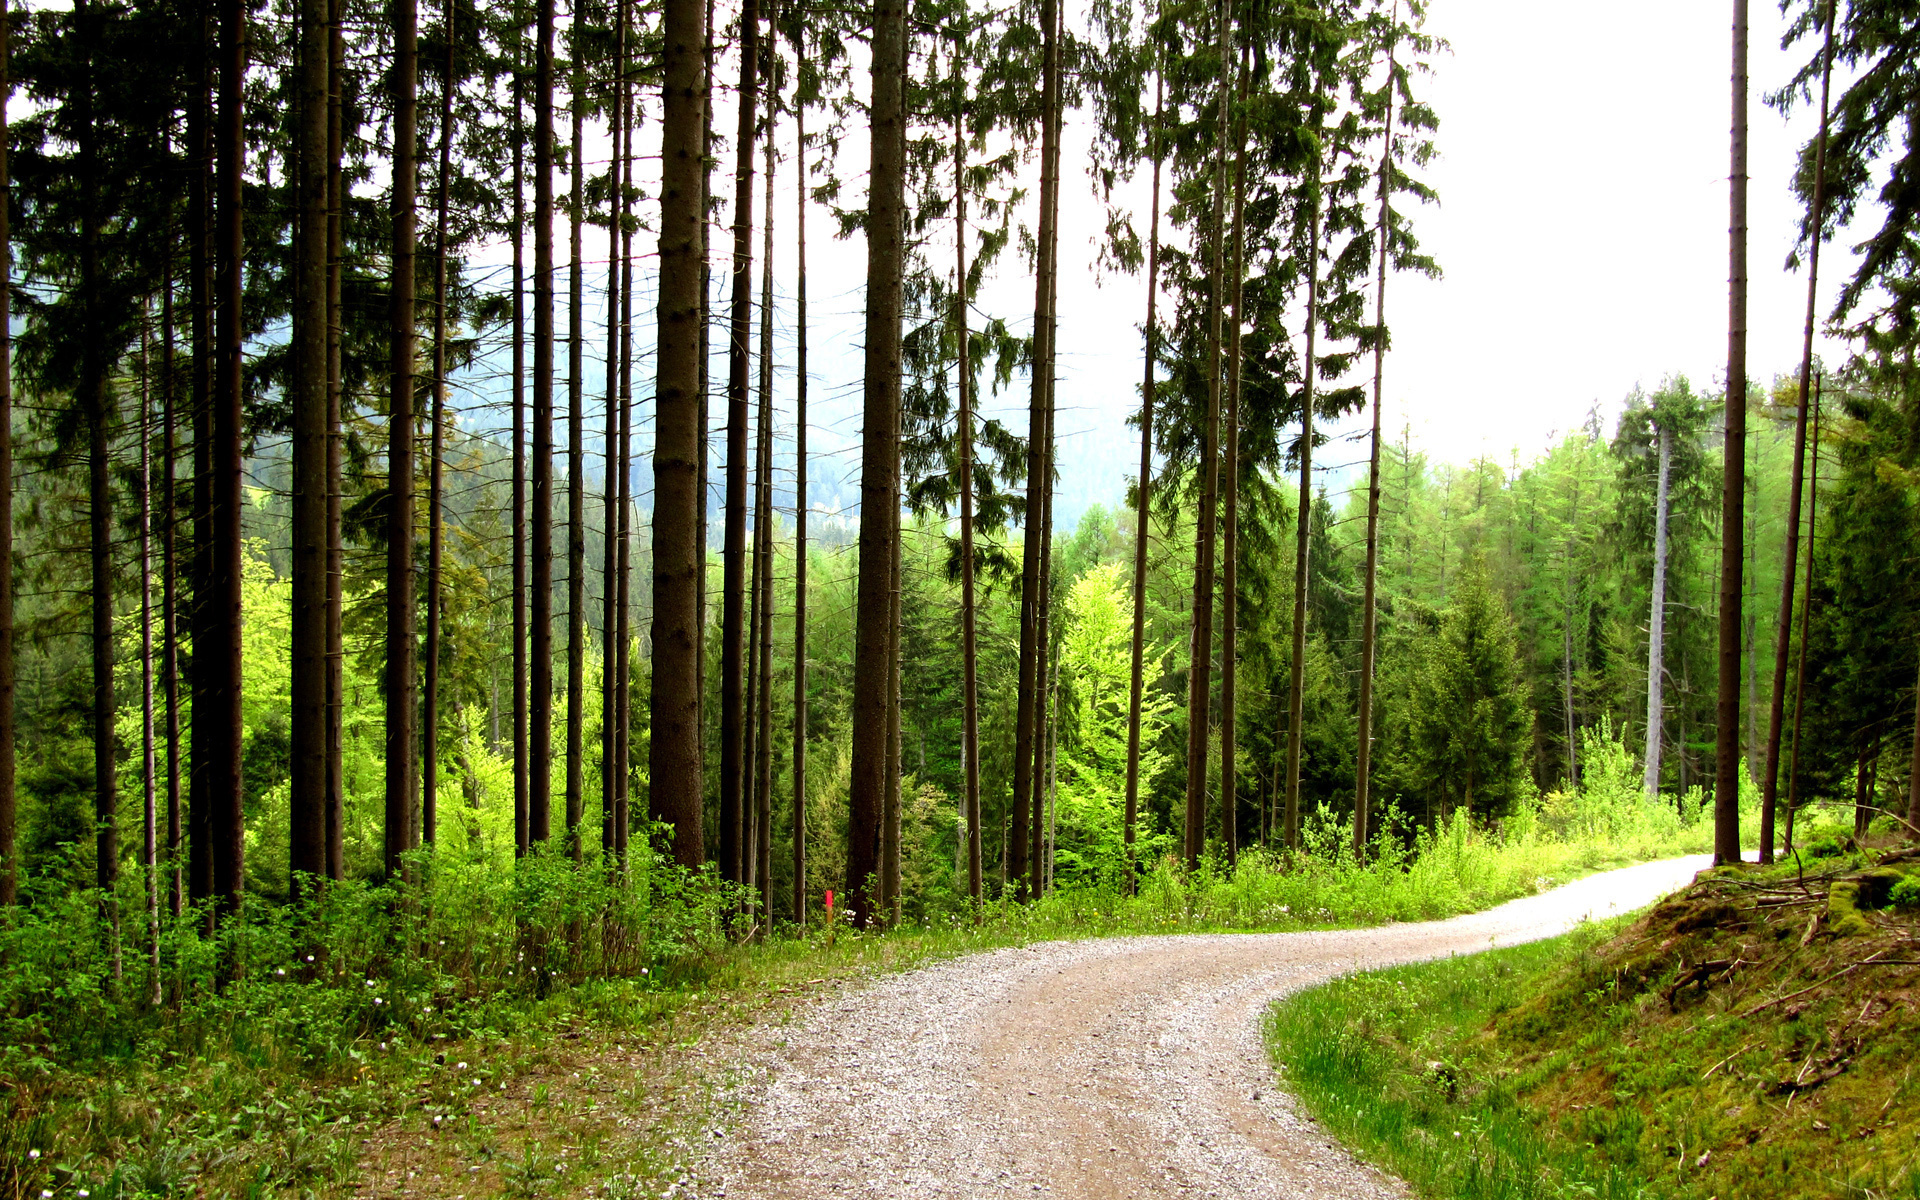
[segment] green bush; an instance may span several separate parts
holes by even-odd
[[[1892,907],[1905,910],[1920,909],[1920,880],[1907,876],[1894,883],[1889,894],[1889,902]]]

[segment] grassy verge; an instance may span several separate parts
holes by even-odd
[[[1513,824],[1498,836],[1457,821],[1409,846],[1384,839],[1371,863],[1354,862],[1331,822],[1310,823],[1310,851],[1290,862],[1248,853],[1234,871],[1155,868],[1135,895],[1064,889],[1031,906],[990,905],[978,924],[955,913],[883,934],[817,929],[743,945],[727,936],[713,895],[663,876],[622,891],[568,876],[565,864],[535,862],[515,890],[434,866],[435,891],[423,902],[363,895],[339,915],[331,951],[305,963],[301,930],[286,923],[252,929],[245,978],[214,988],[216,948],[182,931],[163,1003],[141,1000],[137,956],[116,980],[101,935],[84,927],[99,901],[82,894],[12,926],[0,957],[14,966],[0,1004],[0,1197],[363,1195],[663,1195],[683,1178],[702,1141],[727,1124],[726,1083],[744,1058],[728,1049],[791,1018],[802,1005],[857,980],[950,956],[1040,940],[1136,934],[1317,928],[1443,917],[1487,907],[1601,868],[1696,849],[1703,830],[1684,821],[1609,840]]]
[[[1351,977],[1283,1001],[1270,1015],[1269,1044],[1287,1083],[1331,1132],[1433,1198],[1636,1197],[1920,1197],[1920,1121],[1913,1118],[1913,1060],[1920,1041],[1920,911],[1891,904],[1910,859],[1875,867],[1876,856],[1826,859],[1810,865],[1720,871],[1642,917],[1592,926],[1551,942]],[[1920,879],[1897,898],[1920,898]]]

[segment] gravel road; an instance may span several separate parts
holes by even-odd
[[[1443,921],[1343,931],[1240,935],[1180,935],[1049,943],[976,955],[884,978],[801,1011],[737,1091],[741,1119],[697,1170],[699,1195],[741,1198],[1062,1196],[1100,1200],[1140,1197],[1406,1197],[1405,1185],[1360,1162],[1317,1128],[1277,1086],[1259,1032],[1263,1011],[1283,994],[1353,971],[1472,952],[1557,935],[1583,921],[1638,909],[1686,883],[1711,860],[1700,855],[1616,870],[1481,913]]]

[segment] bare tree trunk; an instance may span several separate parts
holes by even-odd
[[[636,118],[631,80],[623,73],[619,94],[624,143],[621,155],[620,226],[620,381],[617,593],[617,727],[618,772],[616,780],[615,852],[624,868],[631,829],[632,738],[631,665],[634,650],[632,592],[634,501],[632,493],[633,367],[632,324],[634,282],[632,201]]]
[[[619,634],[619,546],[621,515],[621,481],[625,468],[620,452],[620,342],[621,246],[624,205],[622,180],[624,104],[616,98],[608,106],[613,159],[609,165],[607,318],[605,371],[606,385],[603,594],[602,611],[602,852],[610,856],[617,852],[615,827],[624,770],[620,754],[620,666],[623,650]],[[624,79],[627,65],[627,4],[619,3],[615,39],[615,79]],[[662,298],[660,338],[670,339],[666,298]],[[667,233],[662,228],[662,271],[666,271]],[[704,108],[705,88],[695,86],[693,99]],[[667,85],[666,94],[674,96],[674,85]],[[691,736],[698,743],[697,721]],[[683,836],[676,830],[676,845]],[[656,545],[656,571],[660,566]]]
[[[703,278],[704,132],[708,90],[700,45],[700,0],[662,0],[664,109],[654,476],[653,599],[653,667],[649,753],[650,799],[654,816],[672,824],[674,861],[690,870],[703,864],[703,758],[700,734],[700,689],[703,630],[701,587],[704,436],[702,372]]]
[[[565,823],[568,855],[577,863],[583,860],[581,826],[584,810],[584,674],[586,641],[584,443],[584,323],[583,316],[584,268],[583,255],[585,70],[576,65],[570,79],[571,152],[570,156],[568,362],[568,490],[567,517],[568,603],[565,796]]]
[[[537,8],[535,166],[534,366],[532,396],[532,478],[529,721],[529,841],[546,843],[551,837],[553,666],[553,404],[555,316],[554,312],[553,181],[554,137],[553,133],[555,0],[539,0]]]
[[[182,911],[184,878],[180,856],[183,838],[180,778],[181,745],[179,719],[176,530],[178,503],[175,462],[176,377],[174,287],[170,256],[162,290],[162,446],[161,489],[166,507],[161,528],[161,679],[163,711],[163,737],[166,747],[166,864],[169,916],[177,918]],[[6,504],[10,506],[10,434],[6,406],[10,399],[10,340],[0,332],[0,478],[8,481]],[[0,214],[0,329],[6,325],[9,262],[5,250],[7,238],[5,216]],[[0,624],[0,656],[11,670],[10,607],[5,607],[6,622]],[[5,192],[5,121],[0,116],[0,196]],[[0,571],[4,599],[0,604],[11,605],[11,571]],[[10,563],[10,528],[0,538],[0,563]],[[6,33],[0,29],[0,79],[5,75]],[[13,902],[3,891],[11,881],[0,877],[0,905]],[[0,851],[11,863],[11,841],[0,847]],[[9,524],[9,512],[0,508],[0,525]],[[11,770],[11,758],[0,770]],[[12,735],[8,720],[4,737]],[[11,868],[0,864],[0,873]]]
[[[329,90],[331,12],[329,0],[300,0],[298,42],[297,210],[292,348],[295,359],[290,380],[292,494],[290,840],[290,883],[293,897],[301,898],[308,879],[323,877],[326,869],[328,504],[327,446],[329,325],[328,286],[330,174],[327,159],[331,118]]]
[[[188,186],[188,222],[190,336],[194,351],[191,390],[193,445],[191,505],[193,525],[189,614],[190,643],[196,647],[210,645],[214,604],[212,525],[212,415],[218,350],[215,340],[215,295],[213,239],[216,201],[213,97],[219,53],[213,0],[203,0],[196,12],[201,26],[199,75],[188,106],[188,138],[191,167]],[[188,813],[188,896],[195,903],[213,897],[213,816],[217,727],[210,713],[196,708],[200,718],[192,721]],[[215,657],[193,657],[190,697],[196,701],[209,694],[215,669]]]
[[[1370,434],[1365,566],[1364,570],[1362,647],[1358,705],[1358,739],[1353,834],[1353,849],[1357,859],[1364,859],[1370,839],[1373,723],[1373,688],[1377,653],[1379,526],[1384,358],[1386,349],[1385,292],[1389,256],[1391,179],[1394,147],[1396,82],[1397,76],[1397,37],[1389,43],[1387,96],[1382,155],[1378,174],[1379,200],[1376,228],[1376,275],[1374,363]],[[1399,7],[1396,1],[1390,20],[1397,29]]]
[[[888,620],[890,671],[886,685],[890,700],[886,718],[886,785],[883,800],[882,848],[881,869],[882,907],[888,926],[897,926],[900,913],[901,797],[902,758],[901,753],[901,717],[903,684],[901,679],[902,557],[901,535],[897,530],[890,546],[891,608]]]
[[[806,242],[805,223],[808,177],[806,164],[805,101],[796,96],[796,413],[794,702],[792,735],[793,917],[797,927],[806,927],[807,865],[806,806],[807,765],[807,455],[807,411],[808,375]]]
[[[972,369],[968,315],[969,285],[966,218],[964,32],[957,34],[952,63],[954,98],[953,122],[956,253],[956,279],[954,306],[958,411],[955,433],[958,457],[961,557],[961,627],[963,690],[962,705],[963,811],[967,841],[965,853],[969,897],[977,923],[984,896],[979,768],[977,648],[974,535]],[[959,23],[964,31],[967,20],[963,9]]]
[[[342,417],[344,318],[342,291],[346,186],[342,166],[343,150],[344,0],[329,0],[328,160],[328,198],[326,460],[326,674],[325,873],[330,880],[344,879],[344,685],[342,489],[343,440]]]
[[[1805,700],[1807,649],[1811,632],[1810,615],[1815,562],[1814,541],[1817,525],[1818,479],[1821,410],[1820,379],[1816,375],[1812,400],[1812,429],[1807,504],[1805,574],[1801,591],[1799,622],[1800,635],[1795,678],[1792,737],[1788,773],[1788,790],[1783,845],[1783,853],[1792,852],[1794,823],[1798,800],[1798,762]]]
[[[1740,551],[1744,515],[1747,367],[1747,166],[1748,0],[1734,0],[1730,196],[1728,367],[1725,406],[1724,475],[1716,717],[1716,764],[1714,798],[1714,855],[1716,863],[1738,862],[1741,856],[1739,822],[1739,755],[1740,627],[1744,601],[1743,557]]]
[[[758,0],[743,0],[740,18],[741,71],[738,98],[729,361],[725,530],[723,556],[720,831],[722,877],[733,882],[745,881],[745,793],[748,788],[745,720],[746,654],[745,603],[747,558],[746,535],[749,479],[749,367],[752,294],[753,157],[759,85],[758,52]]]
[[[219,269],[216,283],[219,311],[219,353],[210,424],[211,573],[206,643],[196,643],[196,659],[206,657],[208,669],[195,675],[207,688],[195,697],[195,723],[206,720],[212,733],[208,766],[211,793],[212,887],[220,915],[232,923],[237,938],[244,891],[244,842],[242,752],[242,525],[243,272],[244,84],[247,60],[247,10],[240,0],[222,0],[221,13],[219,212]],[[239,959],[230,946],[223,975],[237,975]]]
[[[1310,184],[1313,188],[1308,273],[1308,299],[1302,381],[1302,433],[1299,451],[1300,467],[1296,532],[1288,739],[1288,771],[1284,813],[1283,840],[1287,851],[1298,851],[1300,844],[1300,785],[1304,737],[1304,673],[1312,500],[1312,449],[1314,433],[1315,384],[1321,215],[1318,177]]]
[[[894,676],[890,629],[893,545],[899,538],[901,362],[905,254],[906,101],[903,81],[908,65],[908,20],[904,0],[874,0],[871,71],[871,161],[867,229],[869,243],[866,320],[859,565],[856,604],[853,734],[847,862],[849,910],[856,927],[866,928],[876,917],[872,886],[878,873],[881,811],[886,787],[887,715]]]
[[[774,594],[773,471],[774,412],[773,407],[773,261],[776,104],[770,100],[762,139],[765,217],[763,227],[759,397],[758,510],[755,518],[759,583],[756,605],[758,618],[756,734],[754,840],[751,850],[755,858],[760,902],[761,938],[772,926],[771,837],[772,801],[772,634]],[[771,94],[778,42],[771,35],[763,68]],[[776,6],[770,2],[768,16],[769,31],[777,30]]]
[[[514,118],[512,184],[512,380],[511,403],[512,448],[510,586],[513,696],[509,707],[512,727],[512,768],[517,855],[525,855],[531,847],[527,760],[527,707],[528,685],[526,588],[527,568],[527,486],[524,390],[525,374],[524,172],[523,102],[524,82],[522,25],[513,28],[513,86]]]
[[[104,344],[104,278],[99,245],[103,215],[98,210],[99,129],[94,118],[93,82],[89,79],[80,89],[77,137],[82,208],[80,219],[80,281],[83,336],[77,399],[88,432],[90,588],[91,730],[94,765],[95,884],[102,894],[103,914],[110,925],[115,979],[120,975],[120,916],[115,896],[119,853],[117,810],[113,615],[115,600],[112,564],[113,504],[110,471],[110,448],[115,416]],[[97,65],[91,48],[99,37],[89,0],[79,0],[73,11],[91,68]]]
[[[1124,893],[1132,895],[1137,885],[1136,840],[1138,823],[1140,728],[1145,678],[1145,618],[1153,459],[1154,402],[1157,377],[1157,320],[1156,307],[1159,277],[1162,148],[1160,143],[1164,97],[1164,76],[1156,57],[1154,117],[1146,138],[1153,165],[1150,232],[1148,252],[1147,309],[1144,336],[1142,403],[1140,415],[1141,464],[1137,482],[1136,522],[1132,590],[1132,620],[1127,765],[1123,837],[1126,865]]]
[[[436,838],[439,767],[440,689],[440,663],[442,655],[442,576],[444,537],[444,470],[448,351],[448,245],[450,208],[452,109],[454,85],[455,6],[448,0],[443,9],[445,52],[440,100],[435,247],[435,288],[433,326],[433,389],[429,422],[430,438],[428,474],[428,554],[426,578],[426,630],[423,663],[421,822],[423,841],[431,846]]]
[[[1041,498],[1038,627],[1035,678],[1041,694],[1036,698],[1033,781],[1037,794],[1046,777],[1047,731],[1053,718],[1054,696],[1048,685],[1049,657],[1053,657],[1052,590],[1053,505],[1056,468],[1057,357],[1060,170],[1062,119],[1062,93],[1056,85],[1049,118],[1052,128],[1049,171],[1054,182],[1050,198],[1050,245],[1044,278],[1046,323],[1044,360],[1040,367],[1045,386],[1045,432]],[[1032,811],[1030,896],[1037,899],[1043,893],[1051,876],[1051,864],[1045,856],[1045,808],[1037,800]],[[1052,31],[1056,69],[1063,32],[1060,25],[1064,13],[1056,3]]]
[[[386,801],[385,869],[392,879],[402,876],[402,855],[413,846],[412,801],[416,779],[415,672],[414,516],[415,324],[414,282],[416,181],[415,174],[417,38],[415,0],[395,0],[395,29],[392,275],[391,281],[387,565]]]
[[[1239,408],[1242,366],[1244,210],[1246,163],[1246,117],[1243,110],[1247,100],[1250,48],[1242,45],[1239,85],[1241,113],[1236,119],[1231,262],[1231,324],[1228,337],[1226,369],[1228,373],[1222,491],[1223,555],[1221,653],[1221,817],[1223,845],[1229,870],[1236,863],[1238,850],[1238,802],[1236,685],[1237,681],[1237,498],[1239,478]]]
[[[155,731],[153,617],[153,540],[150,367],[150,307],[142,302],[139,434],[140,567],[141,707],[143,821],[142,869],[146,908],[147,1002],[157,1006],[161,1000],[160,950],[160,869],[157,818],[157,783],[158,761]]]
[[[1057,36],[1057,0],[1041,0],[1041,19],[1044,26],[1040,222],[1036,260],[1036,298],[1029,431],[1027,489],[1021,576],[1021,614],[1016,721],[1010,876],[1023,888],[1027,880],[1034,777],[1033,770],[1039,706],[1038,679],[1044,582],[1041,564],[1044,552],[1042,516],[1052,480],[1046,472],[1047,405],[1051,402],[1049,342],[1055,325],[1049,307],[1052,264],[1058,245],[1053,199],[1059,182],[1054,170],[1054,114],[1060,87]]]
[[[1204,846],[1208,759],[1208,739],[1215,561],[1215,534],[1219,468],[1217,439],[1222,397],[1222,355],[1223,349],[1225,188],[1218,175],[1224,174],[1230,89],[1228,76],[1231,6],[1222,0],[1217,9],[1217,37],[1220,62],[1218,131],[1212,209],[1207,404],[1200,440],[1200,492],[1198,503],[1188,699],[1188,734],[1184,854],[1189,870],[1197,868]]]
[[[1782,591],[1776,626],[1764,769],[1761,775],[1760,862],[1769,864],[1774,860],[1776,810],[1788,659],[1792,644],[1792,627],[1807,429],[1807,412],[1812,383],[1812,363],[1820,253],[1824,238],[1826,204],[1825,153],[1829,127],[1835,3],[1827,0],[1825,16],[1819,132],[1816,140],[1814,184],[1808,275],[1794,453],[1788,502],[1787,530],[1783,550]],[[1920,755],[1920,721],[1916,725],[1916,753]]]
[[[11,310],[12,258],[10,232],[10,131],[5,108],[12,95],[9,23],[0,20],[0,906],[10,907],[17,903],[18,890],[16,778],[13,541],[12,359]],[[168,281],[169,316],[171,312],[171,272]]]
[[[1658,797],[1660,784],[1664,718],[1664,636],[1668,555],[1668,529],[1670,513],[1671,430],[1658,426],[1658,480],[1657,484],[1653,592],[1650,606],[1646,759],[1643,786],[1649,798]]]

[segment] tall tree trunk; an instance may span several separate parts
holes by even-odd
[[[1798,799],[1799,759],[1806,687],[1807,648],[1811,632],[1810,615],[1815,562],[1814,541],[1817,524],[1818,478],[1821,409],[1820,378],[1815,376],[1812,403],[1811,459],[1808,479],[1805,564],[1798,625],[1800,632],[1795,679],[1792,738],[1788,770],[1788,788],[1783,845],[1783,853],[1792,853],[1795,815]]]
[[[565,816],[568,852],[577,864],[584,857],[580,827],[584,812],[584,677],[586,641],[585,592],[584,395],[584,264],[583,260],[585,72],[577,63],[570,77],[571,138],[569,227],[568,450],[567,555],[568,559],[567,722]]]
[[[1224,291],[1225,164],[1230,93],[1229,74],[1230,4],[1222,0],[1216,12],[1219,63],[1217,137],[1211,232],[1207,403],[1200,440],[1200,493],[1198,501],[1188,697],[1188,732],[1184,854],[1189,870],[1197,868],[1204,846],[1208,764],[1208,741],[1215,563],[1216,508],[1219,482],[1218,431],[1221,410]]]
[[[1743,556],[1740,551],[1744,517],[1747,367],[1747,152],[1748,0],[1733,0],[1732,115],[1730,194],[1728,366],[1725,405],[1724,476],[1716,718],[1716,764],[1714,798],[1714,856],[1716,864],[1740,860],[1739,797],[1740,637],[1744,595]]]
[[[1771,863],[1774,858],[1777,795],[1788,659],[1792,644],[1792,627],[1807,429],[1808,404],[1811,390],[1819,260],[1824,237],[1826,200],[1825,155],[1830,116],[1830,93],[1835,12],[1834,0],[1827,0],[1825,15],[1819,132],[1816,139],[1814,184],[1807,289],[1799,380],[1795,442],[1788,502],[1787,532],[1784,540],[1781,599],[1776,624],[1764,770],[1761,777],[1760,862]],[[1916,724],[1916,752],[1920,754],[1920,720]]]
[[[891,609],[888,621],[890,672],[886,685],[889,701],[886,719],[886,785],[883,797],[882,854],[881,868],[882,906],[889,927],[898,926],[901,903],[901,783],[902,779],[901,722],[903,683],[901,676],[902,567],[902,536],[897,530],[889,551],[891,562]]]
[[[632,590],[634,498],[632,494],[633,362],[632,325],[634,283],[632,203],[636,117],[631,79],[623,72],[618,101],[622,109],[623,150],[621,154],[620,225],[620,395],[617,592],[617,728],[618,774],[616,779],[615,852],[622,864],[626,863],[631,824],[631,667],[634,643],[632,623]]]
[[[774,411],[773,406],[773,263],[776,103],[770,100],[762,139],[765,217],[762,235],[762,283],[759,378],[758,508],[755,519],[759,584],[756,606],[758,618],[756,737],[754,843],[750,849],[756,860],[755,874],[759,889],[762,939],[772,923],[771,838],[772,800],[772,633],[774,597],[773,470]],[[769,42],[763,67],[764,81],[771,95],[778,42],[770,35],[777,27],[777,5],[770,2],[768,16]]]
[[[694,718],[697,728],[705,730],[708,696],[708,654],[709,482],[711,463],[711,413],[712,257],[711,253],[714,149],[713,106],[710,99],[714,78],[715,39],[714,34],[715,0],[705,0],[704,37],[699,88],[709,99],[701,108],[702,150],[698,203],[699,308],[698,313],[698,390],[695,527],[695,593]],[[705,768],[703,749],[702,776]]]
[[[1384,313],[1391,224],[1390,204],[1395,122],[1398,6],[1396,2],[1391,19],[1395,34],[1389,43],[1387,96],[1380,168],[1378,172],[1378,214],[1376,224],[1375,333],[1369,455],[1366,544],[1363,591],[1363,622],[1357,722],[1356,780],[1352,847],[1357,860],[1365,857],[1370,838],[1373,734],[1373,688],[1377,653],[1379,530],[1384,359],[1388,341]]]
[[[887,714],[895,669],[890,657],[891,547],[899,536],[901,359],[905,256],[905,76],[908,65],[908,22],[904,0],[874,0],[871,69],[871,160],[867,229],[869,243],[866,318],[859,567],[856,604],[853,734],[847,862],[849,911],[855,925],[865,928],[876,915],[871,883],[877,873],[881,811],[886,786]]]
[[[1658,426],[1658,477],[1656,495],[1655,545],[1649,631],[1647,727],[1643,787],[1649,799],[1659,796],[1664,727],[1664,639],[1672,446],[1670,428]]]
[[[435,269],[432,360],[433,386],[429,424],[430,440],[428,462],[428,548],[425,597],[426,625],[423,662],[421,822],[423,842],[433,845],[437,831],[437,799],[439,774],[440,684],[444,534],[444,473],[448,354],[448,292],[452,113],[455,59],[455,5],[448,0],[443,9],[444,54],[439,116],[435,230]]]
[[[0,906],[11,907],[17,902],[18,890],[15,725],[14,588],[12,562],[13,493],[11,307],[12,260],[10,232],[10,131],[5,108],[12,94],[9,23],[0,20]]]
[[[188,188],[188,235],[190,318],[193,365],[191,400],[193,431],[192,537],[190,565],[189,641],[195,649],[211,646],[214,605],[212,515],[212,417],[218,349],[215,340],[215,256],[213,250],[216,198],[213,99],[220,56],[214,0],[203,0],[196,12],[201,26],[199,76],[188,106],[189,179]],[[188,890],[190,901],[199,902],[213,897],[213,818],[217,724],[213,713],[194,706],[190,734]],[[219,699],[211,696],[217,655],[192,654],[190,699],[209,698],[217,709]]]
[[[1312,500],[1312,453],[1314,433],[1316,350],[1319,317],[1318,294],[1321,219],[1320,185],[1318,177],[1310,183],[1313,190],[1308,259],[1308,297],[1302,382],[1302,432],[1299,450],[1300,474],[1297,503],[1288,735],[1287,782],[1283,820],[1283,841],[1288,852],[1300,849],[1300,790],[1304,737],[1304,678]]]
[[[1021,613],[1016,720],[1010,877],[1026,887],[1034,784],[1033,768],[1039,707],[1037,665],[1042,652],[1040,646],[1044,579],[1042,574],[1044,505],[1052,482],[1046,471],[1047,404],[1050,400],[1047,343],[1054,325],[1049,308],[1051,260],[1057,252],[1053,197],[1059,183],[1053,171],[1054,111],[1059,98],[1058,49],[1056,37],[1058,0],[1041,0],[1041,19],[1044,27],[1042,101],[1042,165],[1038,246],[1036,257],[1036,292],[1021,583]]]
[[[290,784],[290,867],[293,895],[300,898],[307,880],[323,877],[326,872],[328,500],[327,452],[329,191],[329,130],[330,0],[300,0],[298,40],[297,208],[292,346],[294,361],[290,380],[292,497]]]
[[[523,92],[525,88],[522,39],[525,29],[516,23],[513,32],[512,278],[511,497],[510,585],[513,691],[510,707],[512,730],[512,771],[517,855],[525,855],[531,848],[527,750],[527,709],[528,683],[526,586],[527,572],[527,480],[525,408],[525,297],[524,240],[525,233]],[[540,221],[549,219],[546,213],[538,213]]]
[[[961,623],[963,690],[962,704],[963,814],[967,834],[966,865],[969,898],[977,922],[984,897],[979,767],[977,649],[974,534],[972,374],[967,307],[969,296],[967,253],[966,198],[965,82],[963,73],[964,33],[957,35],[952,64],[955,107],[953,111],[956,268],[954,307],[958,412],[955,433],[958,455],[961,556]],[[959,24],[964,29],[967,20],[963,6]]]
[[[749,765],[745,753],[745,653],[746,532],[749,479],[749,375],[752,296],[753,160],[759,81],[758,56],[758,0],[744,0],[739,17],[741,69],[738,97],[729,360],[722,631],[720,832],[722,877],[733,882],[745,881],[745,795]]]
[[[115,978],[120,974],[120,918],[114,892],[118,877],[118,853],[113,619],[114,575],[112,567],[113,503],[110,456],[114,412],[105,347],[104,277],[100,247],[102,215],[98,210],[100,131],[95,121],[91,68],[97,65],[92,48],[100,38],[91,2],[78,0],[73,17],[87,56],[90,78],[81,86],[77,122],[79,181],[83,199],[80,221],[80,280],[83,339],[77,399],[88,432],[90,588],[91,726],[94,767],[95,880],[111,930]]]
[[[1135,892],[1137,868],[1135,846],[1138,820],[1140,728],[1145,678],[1145,618],[1153,456],[1154,401],[1157,378],[1157,296],[1159,271],[1162,151],[1160,143],[1164,97],[1164,74],[1155,60],[1155,116],[1146,136],[1153,163],[1150,233],[1148,250],[1147,309],[1144,336],[1142,403],[1140,415],[1141,464],[1137,482],[1136,522],[1132,590],[1132,621],[1127,763],[1123,838],[1126,862],[1125,893]]]
[[[547,842],[551,834],[553,667],[553,537],[554,249],[553,245],[554,71],[555,0],[539,0],[537,9],[535,167],[535,193],[534,366],[532,397],[532,448],[531,613],[529,719],[529,837],[532,842]]]
[[[157,1006],[161,1000],[160,947],[160,869],[158,827],[158,760],[155,724],[155,672],[153,634],[153,523],[151,446],[152,426],[150,384],[150,307],[142,302],[139,432],[139,515],[142,781],[143,816],[142,871],[146,905],[147,1003]]]
[[[1239,479],[1239,408],[1242,367],[1244,209],[1246,164],[1246,115],[1250,47],[1242,45],[1239,90],[1242,112],[1236,119],[1231,262],[1231,325],[1228,338],[1223,495],[1223,553],[1221,655],[1221,820],[1223,845],[1229,869],[1236,863],[1238,848],[1238,802],[1236,685],[1237,681],[1237,498]]]
[[[1045,386],[1040,536],[1035,677],[1040,693],[1036,700],[1034,740],[1033,787],[1038,798],[1045,780],[1048,748],[1047,734],[1054,718],[1055,692],[1049,685],[1049,657],[1057,659],[1053,638],[1053,520],[1056,467],[1057,362],[1060,172],[1063,113],[1063,95],[1058,80],[1060,45],[1064,37],[1062,8],[1056,2],[1051,30],[1056,84],[1048,115],[1052,130],[1048,173],[1052,179],[1046,222],[1048,246],[1044,259],[1045,312],[1044,357],[1039,366]],[[1051,879],[1051,862],[1046,856],[1045,824],[1047,809],[1037,797],[1032,810],[1030,897],[1039,898]]]
[[[805,223],[808,175],[806,166],[805,99],[796,96],[796,414],[794,691],[792,738],[792,805],[792,912],[797,928],[806,926],[807,866],[806,805],[807,762],[807,542],[806,527],[808,507],[807,472],[807,411],[808,375],[806,242]],[[804,54],[804,46],[796,40],[796,49]]]
[[[416,0],[394,0],[395,47],[391,281],[387,563],[386,804],[385,869],[390,878],[402,876],[402,855],[414,845],[412,801],[416,780],[415,640],[414,529],[415,315],[416,92],[417,53]]]
[[[329,880],[344,880],[345,781],[344,776],[344,684],[342,488],[343,439],[342,428],[344,313],[342,294],[346,186],[342,164],[343,152],[344,0],[329,0],[328,187],[326,462],[326,667],[325,870]]]
[[[207,641],[196,643],[195,657],[207,659],[207,670],[196,672],[196,682],[205,686],[194,698],[195,725],[205,718],[210,731],[209,763],[212,888],[219,914],[238,929],[244,891],[244,843],[242,749],[242,528],[243,274],[244,84],[247,62],[247,9],[239,0],[222,0],[219,133],[218,326],[218,361],[211,408],[210,482],[211,540]],[[230,946],[223,975],[237,975],[239,958]]]
[[[606,394],[602,632],[602,851],[606,856],[616,853],[615,825],[624,771],[620,755],[619,686],[622,646],[619,636],[619,569],[620,481],[624,471],[619,446],[620,414],[620,344],[621,244],[623,211],[622,180],[624,105],[618,87],[609,103],[609,121],[613,158],[609,165],[607,318],[605,370]],[[615,79],[624,81],[627,59],[627,4],[619,3],[615,39]],[[667,234],[662,228],[662,271],[666,270]],[[670,336],[664,307],[660,337]],[[665,89],[671,98],[674,84]],[[663,341],[662,355],[670,354]],[[663,214],[668,210],[663,195]]]
[[[176,374],[174,293],[171,246],[162,289],[162,325],[161,492],[166,507],[161,527],[161,676],[164,740],[166,747],[166,865],[169,916],[177,918],[183,909],[184,876],[180,857],[183,840],[180,775],[181,747],[179,718],[176,532],[178,501],[175,464]],[[0,332],[0,478],[9,481],[10,440],[5,406],[9,398],[10,341]],[[0,329],[5,327],[9,262],[5,258],[6,228],[4,215],[0,215]],[[0,624],[0,656],[11,665],[10,624]],[[5,192],[5,122],[0,116],[0,196]],[[0,538],[0,563],[10,563],[10,530]],[[0,28],[0,76],[5,76],[6,33]],[[0,571],[5,577],[5,603],[10,604],[10,571]],[[0,509],[0,526],[8,523],[8,513]],[[0,852],[11,860],[10,841]],[[10,897],[0,896],[0,904],[12,903]]]

